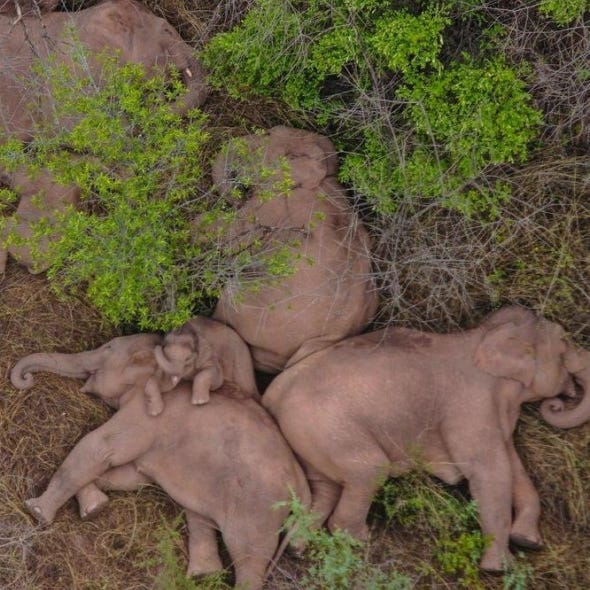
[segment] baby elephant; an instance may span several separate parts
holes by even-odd
[[[188,575],[208,574],[223,569],[217,546],[216,531],[220,531],[235,569],[236,587],[252,590],[260,590],[268,567],[277,549],[280,528],[288,512],[288,507],[275,508],[276,502],[288,502],[292,491],[307,505],[310,499],[305,475],[272,419],[256,401],[245,398],[232,384],[225,384],[199,412],[191,408],[189,383],[182,383],[167,394],[164,411],[156,418],[149,417],[144,410],[143,383],[138,378],[138,384],[122,390],[118,410],[110,420],[81,439],[51,479],[44,494],[25,502],[29,510],[38,521],[50,523],[61,506],[73,495],[95,485],[102,489],[132,490],[147,482],[156,482],[185,509],[189,533],[188,550],[189,558]],[[145,350],[138,365],[153,371],[156,367],[151,350]]]
[[[304,465],[312,488],[312,512],[316,513],[318,526],[328,519],[328,527],[344,529],[361,539],[367,538],[366,516],[373,496],[386,476],[395,476],[421,465],[450,485],[467,478],[473,498],[477,501],[483,533],[493,539],[481,558],[481,568],[492,571],[501,570],[510,557],[508,540],[525,547],[538,547],[542,543],[538,529],[539,497],[515,450],[512,438],[521,403],[543,399],[542,416],[553,424],[571,428],[590,418],[590,395],[586,395],[578,405],[568,410],[556,396],[575,394],[575,381],[585,390],[590,374],[590,354],[566,342],[563,328],[520,307],[507,307],[490,315],[479,328],[448,335],[431,334],[403,328],[391,328],[350,338],[301,360],[276,377],[263,396],[263,405],[275,416],[285,437]]]
[[[184,380],[192,380],[191,402],[196,405],[207,404],[210,399],[210,392],[219,389],[223,383],[228,381],[234,383],[245,396],[260,399],[254,376],[254,371],[249,348],[237,333],[231,328],[217,321],[200,316],[187,322],[180,328],[167,334],[164,339],[163,346],[157,345],[153,351],[160,370],[146,383],[146,393],[150,415],[158,415],[163,409],[161,384],[167,385],[169,380],[175,383]]]

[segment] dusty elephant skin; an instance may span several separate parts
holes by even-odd
[[[237,399],[244,396],[228,383],[211,396],[210,402],[198,410],[191,406],[191,385],[184,382],[166,394],[165,408],[158,417],[150,417],[145,411],[143,396],[145,381],[157,366],[153,356],[153,335],[140,335],[111,340],[103,357],[115,348],[119,362],[126,358],[128,371],[125,376],[135,384],[110,379],[104,364],[91,377],[85,388],[119,409],[109,421],[83,438],[74,448],[52,478],[43,494],[26,502],[33,517],[45,523],[51,522],[59,508],[75,493],[94,514],[104,506],[105,490],[132,490],[145,483],[155,481],[185,509],[189,533],[189,554],[188,575],[202,575],[223,569],[216,542],[216,530],[220,531],[235,568],[237,586],[254,590],[262,588],[265,572],[278,546],[278,532],[289,508],[272,508],[278,502],[289,502],[291,489],[305,504],[309,504],[309,491],[303,472],[270,416],[257,402],[251,399]],[[14,367],[20,371],[31,364]]]
[[[303,462],[312,490],[312,511],[316,514],[318,526],[327,520],[330,529],[341,528],[363,540],[368,535],[365,519],[373,496],[386,476],[395,476],[421,465],[450,485],[465,478],[478,505],[482,532],[493,539],[481,560],[481,568],[497,572],[510,557],[508,540],[531,549],[542,545],[538,527],[540,508],[539,496],[526,473],[513,444],[512,436],[522,402],[546,399],[544,416],[569,427],[590,419],[589,394],[575,409],[565,410],[556,395],[575,395],[575,382],[584,389],[590,369],[590,355],[566,342],[563,328],[522,308],[508,307],[490,315],[480,327],[460,333],[442,335],[392,328],[350,338],[301,360],[274,379],[263,397],[263,405],[274,415],[290,445]]]
[[[190,380],[192,384],[191,402],[196,405],[208,403],[211,391],[216,390],[225,382],[235,383],[244,395],[260,400],[255,379],[251,356],[248,347],[235,331],[222,323],[199,315],[192,319],[179,328],[166,335],[162,346],[157,345],[154,350],[154,356],[161,372],[172,381]],[[146,385],[146,394],[150,397],[151,415],[157,415],[163,408],[161,393],[155,382],[151,378]]]
[[[180,114],[203,103],[207,94],[204,68],[194,56],[194,52],[167,21],[154,15],[145,6],[133,0],[108,0],[92,7],[73,13],[54,12],[24,16],[17,21],[11,16],[0,14],[0,142],[5,138],[15,138],[26,142],[32,139],[36,123],[52,117],[53,105],[49,91],[33,72],[33,63],[55,56],[63,63],[72,66],[72,34],[89,52],[88,73],[100,81],[100,65],[92,57],[99,52],[118,52],[122,61],[143,64],[148,74],[162,71],[169,66],[179,70],[188,92],[171,107]],[[29,178],[25,173],[7,174],[0,170],[4,182],[22,196],[16,215],[17,234],[27,237],[27,223],[43,217],[51,219],[51,210],[62,210],[66,203],[76,203],[77,196],[75,187],[65,187],[55,182],[45,173],[41,178]],[[42,272],[48,265],[35,264],[28,249],[11,251],[12,255],[28,267],[31,272]],[[33,204],[31,197],[42,191],[46,206]],[[0,254],[0,273],[4,272],[7,253],[4,249]],[[52,8],[48,2],[41,5],[48,10]]]
[[[370,240],[367,231],[350,206],[343,189],[336,180],[337,160],[333,145],[325,136],[279,125],[263,135],[254,135],[238,138],[234,144],[245,148],[229,146],[220,153],[213,166],[213,179],[222,194],[229,197],[233,188],[239,187],[241,176],[257,176],[250,171],[271,170],[253,189],[253,193],[239,209],[236,221],[226,230],[225,239],[235,241],[245,248],[256,241],[266,244],[269,251],[289,243],[295,272],[253,292],[231,284],[226,287],[217,304],[213,317],[233,327],[250,346],[256,369],[275,374],[298,359],[347,336],[360,333],[372,319],[377,307],[377,294],[371,277]],[[268,191],[277,193],[275,186],[285,175],[285,167],[292,184],[291,189],[268,198]]]

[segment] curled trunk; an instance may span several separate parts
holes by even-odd
[[[160,368],[167,374],[173,374],[177,372],[177,368],[165,355],[162,346],[157,345],[154,349],[154,355],[157,363]]]
[[[565,363],[566,367],[581,387],[583,392],[583,396],[580,402],[575,406],[571,408],[566,408],[564,401],[558,398],[553,398],[545,400],[541,405],[541,414],[544,420],[554,427],[567,429],[579,426],[590,420],[590,393],[588,386],[590,379],[590,352],[585,350],[577,349],[568,352],[565,356]]]

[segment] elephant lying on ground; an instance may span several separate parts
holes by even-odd
[[[53,12],[39,16],[25,16],[14,25],[14,18],[0,15],[0,143],[9,137],[26,142],[32,140],[38,123],[52,119],[54,108],[50,90],[34,71],[37,62],[44,63],[53,57],[74,70],[75,38],[89,51],[88,70],[82,75],[90,75],[100,84],[101,61],[93,59],[99,52],[118,52],[121,62],[143,63],[148,74],[166,71],[169,66],[179,71],[188,91],[172,108],[180,114],[203,103],[206,97],[205,73],[193,50],[180,36],[167,21],[154,15],[142,4],[133,0],[108,0],[76,13]],[[0,170],[0,177],[4,177],[4,183],[22,194],[21,202],[15,214],[15,223],[18,235],[27,235],[27,225],[31,219],[52,218],[52,209],[62,209],[65,202],[75,202],[71,187],[65,187],[47,178],[30,178],[21,171],[17,176]],[[10,252],[33,272],[45,270],[47,265],[33,265],[34,259],[27,249]],[[0,236],[0,274],[4,271],[7,255]],[[39,204],[30,198],[41,190],[46,194]]]
[[[166,394],[165,408],[158,417],[149,417],[144,409],[143,392],[146,380],[157,367],[153,354],[153,342],[147,334],[138,339],[133,336],[112,340],[109,345],[120,352],[134,350],[131,356],[127,355],[127,376],[130,381],[113,388],[109,373],[99,368],[84,387],[118,409],[111,419],[79,441],[52,478],[43,494],[26,502],[28,509],[35,518],[44,523],[52,522],[56,512],[69,498],[78,493],[89,505],[103,506],[101,489],[132,490],[142,484],[154,481],[185,509],[189,534],[189,554],[188,575],[208,574],[222,569],[215,533],[220,531],[235,568],[237,587],[261,590],[266,570],[277,549],[280,528],[289,510],[287,505],[277,508],[276,502],[289,502],[292,490],[305,505],[309,505],[310,495],[304,474],[272,419],[256,401],[247,398],[232,384],[225,383],[198,412],[190,406],[191,384],[182,383]]]
[[[113,398],[118,398],[121,388],[137,383],[139,377],[137,364],[134,360],[144,354],[146,349],[153,353],[157,366],[146,381],[144,393],[147,413],[152,416],[160,414],[163,409],[162,394],[174,388],[181,380],[190,379],[192,383],[191,403],[196,404],[206,403],[209,399],[210,391],[219,389],[225,381],[235,384],[242,395],[260,400],[250,354],[247,346],[233,329],[215,320],[200,316],[192,319],[178,330],[169,333],[163,338],[155,334],[141,334],[115,338],[97,349],[73,354],[51,353],[36,353],[22,358],[11,370],[12,385],[20,389],[29,388],[33,383],[32,374],[39,371],[47,371],[70,377],[87,378],[82,392],[98,393],[109,403],[116,406]]]
[[[423,464],[433,474],[451,485],[466,477],[479,509],[482,532],[493,539],[480,560],[482,569],[498,571],[509,558],[508,541],[530,548],[542,545],[538,527],[540,508],[539,497],[515,450],[512,438],[521,403],[543,399],[543,416],[563,426],[575,426],[590,418],[590,394],[577,407],[568,412],[555,397],[562,393],[574,395],[574,380],[586,391],[590,369],[590,354],[567,343],[563,328],[520,307],[506,307],[490,315],[479,327],[459,333],[441,335],[400,328],[391,328],[352,337],[305,358],[275,378],[263,396],[263,404],[278,421],[283,434],[304,465],[312,490],[312,507],[318,526],[328,519],[328,527],[344,529],[360,539],[367,538],[366,516],[373,497],[385,477],[398,475]]]
[[[217,390],[226,380],[236,384],[246,396],[259,400],[259,395],[255,379],[251,356],[248,347],[235,331],[220,322],[200,316],[185,323],[182,327],[167,334],[162,346],[157,345],[154,350],[154,355],[160,371],[173,381],[192,380],[191,403],[198,405],[208,403],[211,391]],[[150,378],[149,383],[152,415],[158,415],[163,409],[161,393]]]
[[[252,193],[237,212],[237,217],[227,229],[223,239],[236,242],[243,249],[260,242],[271,252],[289,245],[294,272],[250,291],[238,283],[226,285],[212,316],[233,327],[250,346],[255,368],[268,373],[278,373],[289,363],[331,343],[362,331],[372,319],[377,307],[377,294],[371,277],[370,242],[367,231],[353,210],[336,178],[337,159],[333,144],[324,136],[279,125],[263,135],[257,134],[235,139],[220,153],[213,166],[213,179],[220,192],[229,199],[245,179],[255,179]]]

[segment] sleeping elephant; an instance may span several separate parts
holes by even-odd
[[[107,498],[102,490],[132,490],[144,483],[155,481],[185,509],[189,533],[189,575],[209,574],[222,569],[216,541],[216,530],[220,530],[236,571],[236,585],[253,590],[259,590],[268,565],[277,549],[278,534],[289,507],[276,508],[276,502],[289,502],[291,489],[306,506],[311,496],[304,474],[273,421],[259,404],[229,382],[211,395],[209,403],[197,412],[191,408],[191,385],[183,382],[166,394],[165,409],[155,418],[145,412],[143,396],[146,381],[157,368],[152,347],[162,339],[149,333],[112,339],[100,349],[72,356],[66,367],[64,355],[36,355],[14,366],[11,376],[15,384],[32,384],[31,374],[26,371],[49,369],[76,377],[92,373],[83,389],[96,394],[118,411],[103,425],[81,439],[58,470],[41,496],[27,501],[27,507],[35,518],[46,523],[51,522],[57,510],[76,493],[83,517],[95,516],[105,505]],[[224,483],[222,495],[219,487],[220,481]]]
[[[247,396],[259,400],[259,395],[255,379],[251,356],[248,347],[235,331],[222,323],[206,317],[200,316],[190,320],[178,329],[166,334],[162,346],[156,345],[154,355],[159,368],[156,379],[149,379],[145,389],[150,398],[151,414],[156,415],[162,411],[163,403],[158,384],[161,373],[173,381],[190,380],[192,384],[191,403],[198,405],[208,403],[211,391],[217,390],[226,381],[236,384],[239,390]]]
[[[75,45],[72,40],[76,38],[89,53],[83,76],[89,75],[100,84],[102,65],[95,55],[105,52],[117,54],[122,63],[131,62],[144,65],[148,75],[163,72],[170,66],[178,71],[187,88],[187,93],[171,106],[179,115],[203,103],[206,97],[205,73],[193,50],[180,36],[167,21],[154,15],[142,4],[133,0],[108,0],[78,12],[51,12],[47,14],[23,16],[15,25],[13,16],[0,15],[0,143],[9,138],[27,142],[31,140],[39,123],[51,120],[54,109],[53,100],[47,84],[35,72],[36,64],[54,59],[74,70]],[[76,204],[77,198],[75,187],[65,187],[46,176],[32,178],[23,172],[9,173],[0,169],[0,177],[5,185],[23,196],[12,221],[18,235],[26,238],[28,222],[42,218],[49,220],[68,203]],[[11,249],[11,253],[34,273],[47,269],[47,264],[34,264],[36,258],[27,248],[19,250]],[[4,272],[8,250],[2,243],[6,238],[0,233],[0,274]],[[39,193],[39,202],[32,199]]]
[[[282,432],[305,467],[312,490],[312,509],[320,526],[327,519],[330,529],[344,529],[363,540],[368,533],[365,521],[371,500],[385,477],[398,475],[421,465],[450,485],[466,479],[478,506],[483,534],[493,539],[482,555],[481,568],[493,571],[500,570],[509,558],[508,541],[528,548],[542,545],[538,525],[540,499],[518,456],[512,438],[521,403],[545,399],[551,405],[559,394],[574,395],[574,380],[585,389],[590,368],[590,355],[566,342],[563,328],[520,307],[506,307],[490,315],[479,327],[459,333],[441,335],[400,328],[390,328],[350,338],[297,362],[273,380],[263,398],[263,404],[278,421]],[[590,418],[588,394],[578,408],[569,412],[560,406],[552,408],[564,416],[571,415],[568,427]]]
[[[246,183],[252,192],[238,209],[235,218],[222,234],[225,240],[239,244],[240,251],[258,243],[271,253],[287,246],[291,257],[292,272],[250,290],[237,279],[226,284],[212,316],[230,326],[251,346],[255,369],[274,374],[311,352],[350,335],[360,333],[372,319],[377,307],[377,294],[371,275],[370,241],[367,231],[353,210],[336,178],[337,156],[330,140],[315,133],[279,126],[268,132],[235,139],[222,150],[213,165],[213,179],[221,194],[231,201],[235,193]]]

